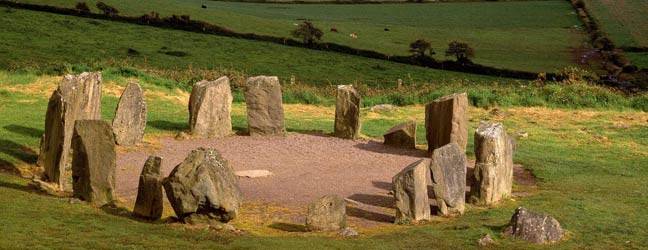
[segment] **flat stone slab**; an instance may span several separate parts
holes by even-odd
[[[243,170],[239,171],[235,171],[235,175],[239,177],[248,178],[252,178],[267,177],[273,175],[273,173],[267,170]]]

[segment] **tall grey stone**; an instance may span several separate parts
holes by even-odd
[[[309,204],[306,220],[306,227],[312,231],[319,231],[338,230],[346,227],[346,203],[344,199],[337,195],[327,195]]]
[[[416,120],[412,120],[407,122],[397,125],[391,128],[383,134],[384,140],[384,144],[387,145],[404,148],[408,148],[412,149],[416,148]]]
[[[258,76],[247,79],[245,87],[245,99],[247,107],[248,128],[251,136],[278,135],[286,135],[284,123],[284,112],[283,108],[281,87],[277,76]]]
[[[162,158],[155,156],[149,156],[141,172],[139,180],[138,192],[135,205],[133,210],[134,214],[140,217],[152,220],[157,220],[162,216],[163,208],[163,197],[160,169],[162,162]]]
[[[71,168],[70,150],[73,133],[76,120],[95,120],[100,119],[101,111],[101,100],[102,78],[101,73],[86,73],[78,75],[66,75],[51,96],[49,100],[47,111],[45,117],[45,130],[40,142],[40,154],[38,160],[38,165],[44,168],[44,180],[57,184],[60,188],[65,189],[70,186]]]
[[[558,221],[554,218],[545,214],[533,212],[523,207],[517,207],[513,216],[509,224],[503,232],[507,235],[534,243],[539,244],[555,243],[561,240],[564,235],[564,231]]]
[[[489,205],[497,202],[507,196],[511,194],[513,175],[513,149],[512,142],[506,132],[502,124],[484,121],[482,121],[475,132],[474,139],[474,147],[476,160],[470,196],[470,203],[478,205]]]
[[[428,151],[431,152],[435,149],[443,146],[454,141],[465,153],[467,147],[468,127],[468,101],[466,92],[459,94],[455,93],[450,95],[439,98],[426,105],[425,112],[425,120],[426,136],[428,143]]]
[[[430,220],[430,207],[427,189],[427,169],[428,167],[422,159],[407,166],[399,173],[392,178],[392,189],[395,200],[396,213],[395,220],[395,224],[407,224],[414,221],[426,220]]]
[[[163,179],[163,185],[170,203],[179,219],[186,223],[210,224],[209,221],[219,221],[226,222],[236,218],[241,205],[242,197],[238,180],[229,164],[215,148],[198,148],[190,153],[183,162],[176,166],[167,178]]]
[[[93,120],[79,120],[75,122],[74,131],[74,136],[72,140],[73,157],[72,164],[73,196],[92,203],[98,206],[102,206],[111,203],[114,199],[116,163],[116,156],[114,135],[111,126],[107,121]]]
[[[432,184],[437,202],[440,210],[440,214],[446,216],[453,214],[459,214],[463,216],[465,204],[466,178],[467,160],[465,154],[456,143],[451,143],[434,150],[431,158],[430,167],[432,179]]]
[[[147,105],[144,98],[144,94],[140,85],[134,82],[128,84],[121,96],[115,112],[115,115],[112,124],[117,145],[128,146],[132,146],[142,141],[147,120]]]
[[[360,134],[361,127],[360,116],[360,96],[357,90],[351,85],[338,85],[337,87],[336,108],[335,113],[334,132],[335,136],[346,139],[357,139]]]
[[[193,136],[198,138],[221,137],[228,136],[232,132],[231,115],[231,107],[233,98],[231,92],[229,79],[226,75],[213,81],[208,81],[204,80],[194,84],[190,98],[189,105],[189,119],[190,129]]]

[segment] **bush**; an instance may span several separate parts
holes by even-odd
[[[96,7],[103,12],[104,15],[111,16],[117,15],[119,12],[117,9],[104,3],[104,2],[99,1],[98,3],[97,1]]]
[[[78,2],[75,7],[75,9],[82,13],[89,13],[91,12],[89,6],[84,2]]]
[[[303,23],[299,25],[296,29],[291,32],[291,35],[296,38],[301,38],[304,44],[306,44],[310,46],[314,44],[315,42],[320,41],[323,35],[323,31],[316,27],[309,21],[304,21]]]

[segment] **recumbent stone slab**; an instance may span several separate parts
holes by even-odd
[[[416,148],[416,120],[412,120],[407,122],[397,125],[391,128],[383,135],[384,139],[384,144],[396,147],[413,149]]]
[[[426,220],[430,220],[430,207],[427,189],[427,172],[428,166],[424,160],[419,160],[407,166],[399,173],[392,178],[392,189],[395,200],[395,207],[396,209],[395,224],[407,224],[414,221]]]
[[[511,139],[506,133],[504,125],[497,123],[482,121],[475,132],[474,139],[474,144],[476,160],[470,196],[470,203],[478,205],[489,205],[497,202],[511,194],[513,177],[513,147]]]
[[[193,136],[199,138],[222,137],[228,136],[232,132],[231,115],[231,106],[233,98],[231,92],[229,77],[223,76],[214,81],[208,81],[204,80],[194,84],[190,98],[189,104],[190,124],[190,129]]]
[[[286,132],[284,124],[284,112],[282,98],[281,86],[276,76],[258,76],[247,79],[245,87],[245,99],[247,108],[248,126],[249,132],[251,136],[280,135],[285,136]]]
[[[118,103],[112,125],[114,134],[115,136],[116,144],[124,146],[131,146],[141,142],[143,138],[147,120],[147,105],[144,99],[144,94],[141,87],[138,83],[129,83],[123,92]]]
[[[116,163],[116,157],[115,144],[112,127],[107,121],[93,120],[79,120],[75,122],[74,135],[72,141],[73,155],[72,166],[73,196],[82,200],[90,202],[98,206],[102,206],[113,202],[114,198]]]
[[[337,230],[346,227],[346,203],[344,199],[337,195],[327,195],[313,202],[309,205],[305,224],[308,229],[312,231],[320,231]]]
[[[451,143],[434,150],[431,158],[430,167],[432,179],[432,184],[437,202],[440,210],[440,214],[447,216],[453,214],[459,214],[463,216],[465,204],[466,178],[467,160],[465,154],[456,143]]]
[[[334,132],[335,136],[346,139],[357,139],[360,133],[361,128],[360,117],[360,96],[357,90],[351,85],[338,85],[337,89],[336,106],[335,113]]]
[[[162,158],[155,156],[149,156],[141,172],[139,180],[138,192],[133,212],[137,216],[152,220],[157,220],[162,216],[163,208],[163,196],[160,169],[162,162]]]
[[[513,216],[509,224],[505,230],[505,234],[520,239],[528,241],[533,243],[540,244],[554,243],[560,241],[564,235],[564,231],[558,221],[554,218],[545,214],[533,212],[523,207],[517,207]]]
[[[426,136],[428,143],[428,151],[431,152],[435,149],[443,146],[451,142],[455,142],[465,153],[467,147],[468,127],[468,101],[466,93],[456,94],[449,95],[439,98],[426,105],[425,112],[425,120]]]

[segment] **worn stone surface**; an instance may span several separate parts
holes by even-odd
[[[466,178],[467,160],[465,154],[456,143],[451,143],[434,150],[431,158],[430,167],[432,179],[432,184],[439,209],[439,214],[447,216],[453,214],[459,214],[463,215],[464,211],[465,201]]]
[[[93,120],[78,120],[75,124],[72,142],[73,155],[72,166],[73,196],[94,204],[98,206],[102,206],[113,202],[114,198],[116,163],[116,159],[115,142],[111,126],[107,121]]]
[[[523,207],[517,207],[513,216],[509,224],[505,229],[505,234],[520,239],[528,241],[533,243],[540,244],[554,243],[560,241],[564,235],[564,231],[558,221],[554,218],[545,214],[533,212]]]
[[[123,92],[118,103],[112,125],[114,134],[115,136],[116,144],[124,146],[131,146],[141,142],[143,138],[147,120],[147,105],[144,98],[144,94],[141,87],[138,83],[129,83]]]
[[[194,84],[190,98],[189,105],[189,121],[191,133],[195,138],[224,137],[230,135],[232,130],[231,119],[231,106],[233,98],[231,92],[229,78],[224,76],[212,81],[203,80]]]
[[[395,207],[396,209],[395,224],[407,224],[414,221],[426,220],[430,220],[430,208],[427,187],[427,172],[428,166],[424,160],[419,160],[407,166],[399,173],[392,178],[392,189],[395,200]]]
[[[470,196],[470,203],[478,205],[489,205],[497,202],[511,194],[513,175],[513,147],[511,139],[506,133],[505,129],[502,124],[490,122],[482,121],[475,132],[474,139],[474,147],[476,160]]]
[[[335,113],[334,132],[335,136],[346,139],[357,139],[360,134],[361,127],[360,118],[360,96],[357,90],[351,85],[338,85],[337,87],[336,108]]]
[[[468,127],[468,99],[466,93],[456,94],[449,95],[439,98],[426,105],[425,118],[426,137],[428,142],[428,151],[431,152],[435,149],[443,146],[451,142],[455,142],[465,153],[467,147]]]
[[[358,232],[352,228],[350,227],[346,227],[342,229],[338,232],[339,237],[340,236],[345,237],[350,237],[357,236],[358,234]]]
[[[78,75],[66,75],[51,96],[49,100],[47,111],[45,117],[45,130],[40,142],[40,153],[37,164],[45,169],[42,179],[56,184],[63,189],[67,189],[70,187],[71,167],[70,149],[74,128],[75,120],[96,120],[100,119],[101,111],[101,100],[102,78],[101,73],[86,73]]]
[[[384,144],[397,147],[414,149],[416,146],[416,120],[412,120],[407,122],[397,125],[391,128],[383,134],[384,140]]]
[[[338,230],[346,226],[346,203],[344,199],[337,195],[327,195],[313,202],[309,205],[305,224],[308,229],[312,231],[317,231]]]
[[[277,76],[258,76],[249,78],[246,82],[245,91],[245,99],[247,107],[248,127],[250,136],[282,135],[286,134],[284,123],[284,112],[283,108],[281,87]]]
[[[138,192],[135,205],[133,212],[137,216],[152,220],[157,220],[162,216],[163,208],[163,196],[160,172],[160,168],[162,163],[162,158],[155,156],[149,156],[141,172],[139,180]]]
[[[236,218],[242,201],[242,197],[238,180],[229,164],[215,148],[198,148],[190,153],[183,162],[176,166],[168,177],[164,179],[163,184],[169,201],[179,219],[188,223],[193,223],[203,221],[215,220],[226,222]]]

